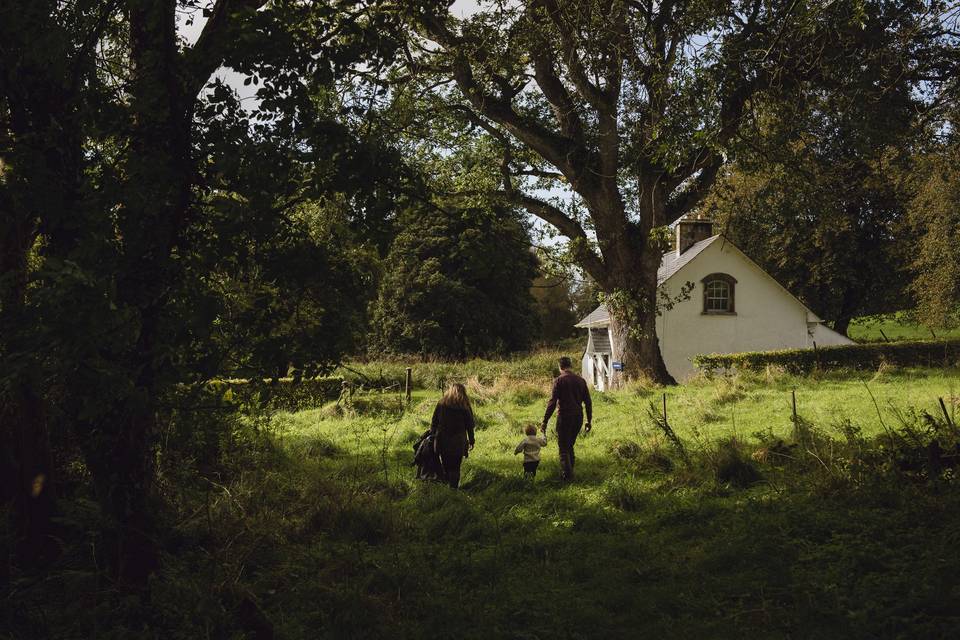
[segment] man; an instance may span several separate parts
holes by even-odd
[[[581,404],[585,407],[586,413],[585,433],[589,433],[592,427],[592,403],[585,380],[571,370],[572,365],[570,357],[561,357],[559,361],[560,375],[554,380],[551,397],[548,403],[541,427],[541,431],[546,432],[547,424],[555,409],[557,409],[557,421],[556,425],[562,481],[572,481],[575,461],[574,445],[581,429],[584,425]]]

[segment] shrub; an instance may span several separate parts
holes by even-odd
[[[719,443],[715,464],[715,468],[717,480],[723,483],[728,483],[734,486],[743,488],[751,486],[760,480],[761,476],[753,461],[745,456],[738,441],[732,438]]]
[[[317,378],[288,378],[257,380],[233,379],[212,381],[206,385],[207,389],[218,395],[223,401],[235,404],[240,407],[255,407],[272,411],[276,410],[295,411],[317,407],[332,399],[336,399],[342,391],[343,377],[319,377]]]
[[[833,346],[814,349],[796,349],[728,354],[697,355],[693,360],[696,367],[705,372],[734,369],[761,372],[767,371],[769,367],[781,367],[791,374],[805,374],[818,369],[876,369],[882,365],[909,366],[952,366],[960,363],[960,340],[877,343]]]
[[[407,367],[411,368],[412,382],[415,389],[443,390],[450,382],[468,383],[472,377],[477,379],[474,384],[491,385],[503,378],[515,381],[541,381],[546,385],[557,373],[557,358],[564,353],[551,350],[543,350],[500,359],[472,359],[467,362],[444,361],[440,360],[427,361],[416,355],[383,357],[376,360],[351,362],[338,368],[335,373],[357,386],[372,387],[391,386],[403,389]],[[473,399],[474,390],[467,389]]]

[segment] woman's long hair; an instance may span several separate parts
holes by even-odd
[[[438,404],[443,406],[460,408],[468,411],[472,411],[470,403],[467,395],[465,386],[460,383],[451,383]]]

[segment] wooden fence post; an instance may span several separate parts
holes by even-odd
[[[949,427],[953,427],[954,425],[945,405],[943,398],[939,396],[938,400],[946,422]]]
[[[791,391],[792,401],[792,419],[794,427],[794,438],[796,442],[800,443],[800,432],[797,413],[796,402],[796,393],[795,389]]]
[[[408,406],[411,402],[412,392],[412,370],[411,366],[406,368],[405,385],[405,399]]]

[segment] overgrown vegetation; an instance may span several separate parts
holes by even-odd
[[[3,623],[9,637],[254,637],[270,628],[275,637],[557,637],[710,636],[946,637],[959,622],[960,594],[955,587],[960,504],[957,484],[960,371],[883,368],[869,373],[828,372],[801,379],[777,369],[694,381],[680,389],[635,385],[620,392],[595,395],[595,431],[578,443],[578,482],[561,486],[553,441],[535,482],[524,481],[513,449],[525,424],[540,420],[551,374],[540,367],[554,357],[547,353],[525,359],[460,365],[418,364],[417,379],[426,382],[455,374],[467,382],[478,420],[477,446],[465,463],[462,492],[412,480],[412,443],[426,428],[438,391],[418,388],[407,407],[399,389],[371,390],[357,386],[352,396],[295,412],[270,412],[254,401],[238,411],[197,401],[197,410],[169,420],[180,433],[164,441],[159,464],[171,528],[163,541],[163,568],[153,581],[150,604],[122,596],[104,577],[96,555],[100,512],[79,481],[62,517],[65,554],[42,573],[12,572]],[[403,364],[367,363],[364,371],[391,371]],[[798,401],[795,421],[789,398],[795,389]]]

